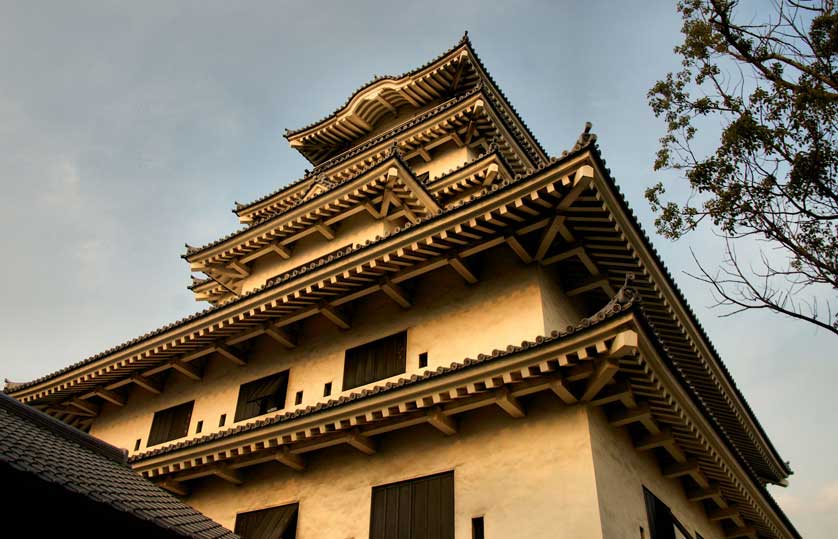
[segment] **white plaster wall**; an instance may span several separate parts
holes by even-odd
[[[328,240],[318,232],[314,232],[294,243],[292,256],[288,259],[284,259],[275,254],[269,254],[254,261],[251,265],[251,274],[243,280],[243,291],[247,292],[263,285],[270,279],[282,274],[288,270],[318,259],[323,255],[352,244],[362,243],[393,229],[394,225],[385,219],[376,220],[366,212],[353,215],[341,222],[336,228],[334,240]]]
[[[133,451],[136,439],[141,439],[140,451],[144,451],[154,412],[190,400],[195,400],[189,436],[194,436],[197,421],[204,421],[202,434],[217,432],[220,414],[227,414],[226,429],[233,423],[239,386],[244,383],[286,369],[290,371],[285,411],[292,409],[296,392],[303,390],[303,407],[323,400],[324,383],[333,382],[332,399],[341,393],[345,349],[407,329],[407,373],[418,371],[418,354],[428,352],[430,369],[469,357],[529,340],[545,332],[539,274],[535,266],[524,266],[505,245],[484,253],[482,264],[473,264],[473,268],[486,268],[477,274],[481,282],[468,286],[452,268],[444,267],[404,286],[412,293],[414,307],[404,310],[380,292],[350,304],[353,328],[342,332],[320,315],[313,317],[301,324],[298,348],[286,350],[265,336],[253,340],[246,366],[238,366],[218,355],[207,356],[202,382],[194,382],[171,370],[162,395],[152,395],[139,388],[132,389],[125,407],[106,405],[92,426],[91,433],[113,444]]]
[[[560,275],[556,266],[546,267],[538,266],[539,286],[541,298],[544,328],[544,333],[548,334],[554,330],[560,331],[565,330],[570,326],[574,326],[585,314],[583,307],[576,299],[566,296],[560,282]]]
[[[194,494],[185,500],[211,518],[232,529],[237,513],[295,502],[300,504],[297,538],[302,539],[366,539],[369,535],[372,487],[450,470],[454,471],[455,505],[455,536],[464,539],[471,537],[471,518],[484,516],[487,538],[572,539],[601,537],[587,417],[583,407],[564,407],[554,396],[543,394],[524,400],[528,408],[528,418],[514,420],[495,407],[460,415],[460,432],[448,438],[429,426],[424,425],[377,437],[378,453],[366,456],[346,446],[329,449],[310,456],[306,472],[298,473],[274,463],[246,470],[244,485],[235,486],[212,477],[194,484]]]
[[[670,507],[674,516],[694,535],[696,531],[705,539],[722,539],[724,535],[719,525],[709,520],[700,504],[689,502],[679,480],[664,478],[652,452],[639,452],[634,449],[628,434],[624,429],[610,426],[602,409],[590,408],[590,428],[600,512],[602,519],[603,537],[607,539],[640,539],[640,526],[644,529],[644,537],[648,539],[649,533],[643,490],[644,486]]]
[[[429,178],[432,180],[462,166],[476,157],[476,153],[473,149],[466,147],[459,147],[452,142],[448,142],[429,151],[431,158],[431,162],[426,162],[420,157],[410,161],[414,171],[418,176],[429,171]]]

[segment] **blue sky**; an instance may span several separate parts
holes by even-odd
[[[660,178],[651,168],[663,126],[647,107],[645,94],[655,81],[679,66],[671,48],[678,42],[680,22],[672,2],[426,2],[400,3],[209,2],[77,3],[0,0],[0,214],[5,262],[0,269],[1,376],[23,381],[69,364],[200,309],[188,290],[188,266],[180,257],[184,242],[201,245],[238,227],[230,210],[234,200],[249,201],[301,176],[308,164],[282,139],[283,129],[300,127],[331,113],[351,92],[377,74],[397,74],[421,64],[453,45],[467,28],[478,53],[539,140],[554,156],[571,147],[587,121],[591,121],[609,167],[775,445],[796,471],[789,488],[771,490],[805,537],[829,537],[838,524],[838,451],[835,338],[806,325],[761,312],[720,320],[707,288],[682,273],[694,269],[690,248],[711,266],[720,259],[720,242],[706,230],[674,243],[655,235],[643,190]]]

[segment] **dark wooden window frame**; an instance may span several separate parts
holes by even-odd
[[[396,537],[406,539],[454,539],[454,525],[455,521],[454,508],[454,472],[450,471],[405,481],[373,487],[372,492],[370,529],[370,539],[388,539]]]
[[[346,350],[345,355],[343,379],[342,387],[344,391],[397,375],[406,372],[407,331],[405,330]]]
[[[235,531],[242,539],[295,539],[299,506],[298,502],[259,510],[236,514]]]
[[[647,512],[650,539],[676,539],[676,528],[684,537],[691,538],[692,536],[680,522],[673,515],[670,508],[648,489],[644,487],[644,496]]]
[[[238,422],[274,411],[284,409],[285,405],[289,375],[289,369],[245,383],[240,386],[234,421]]]
[[[189,427],[194,406],[194,400],[155,412],[146,447],[149,447],[180,438],[186,437],[189,432]]]

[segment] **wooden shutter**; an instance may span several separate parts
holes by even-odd
[[[405,372],[406,368],[406,331],[380,339],[346,351],[343,384],[343,390],[349,389],[387,378]]]
[[[234,532],[243,539],[295,539],[298,508],[298,504],[290,504],[278,507],[245,513],[237,514]]]
[[[153,418],[152,425],[149,436],[147,446],[151,446],[186,436],[188,432],[194,401],[191,401],[186,403],[156,412]]]
[[[370,539],[454,539],[454,493],[453,472],[441,474],[374,488],[372,495],[372,502]]]
[[[288,370],[249,382],[240,386],[239,394],[234,421],[239,421],[260,415],[272,408],[280,409],[284,407],[287,389]]]

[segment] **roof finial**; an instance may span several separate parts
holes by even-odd
[[[469,33],[468,30],[465,30],[463,35],[461,38],[460,43],[470,43]]]
[[[584,130],[580,135],[571,151],[572,153],[579,150],[589,145],[594,143],[597,139],[597,135],[591,132],[592,126],[592,122],[586,122]]]
[[[388,157],[394,156],[399,157],[403,157],[403,153],[401,148],[398,143],[394,141],[390,147],[387,153]]]

